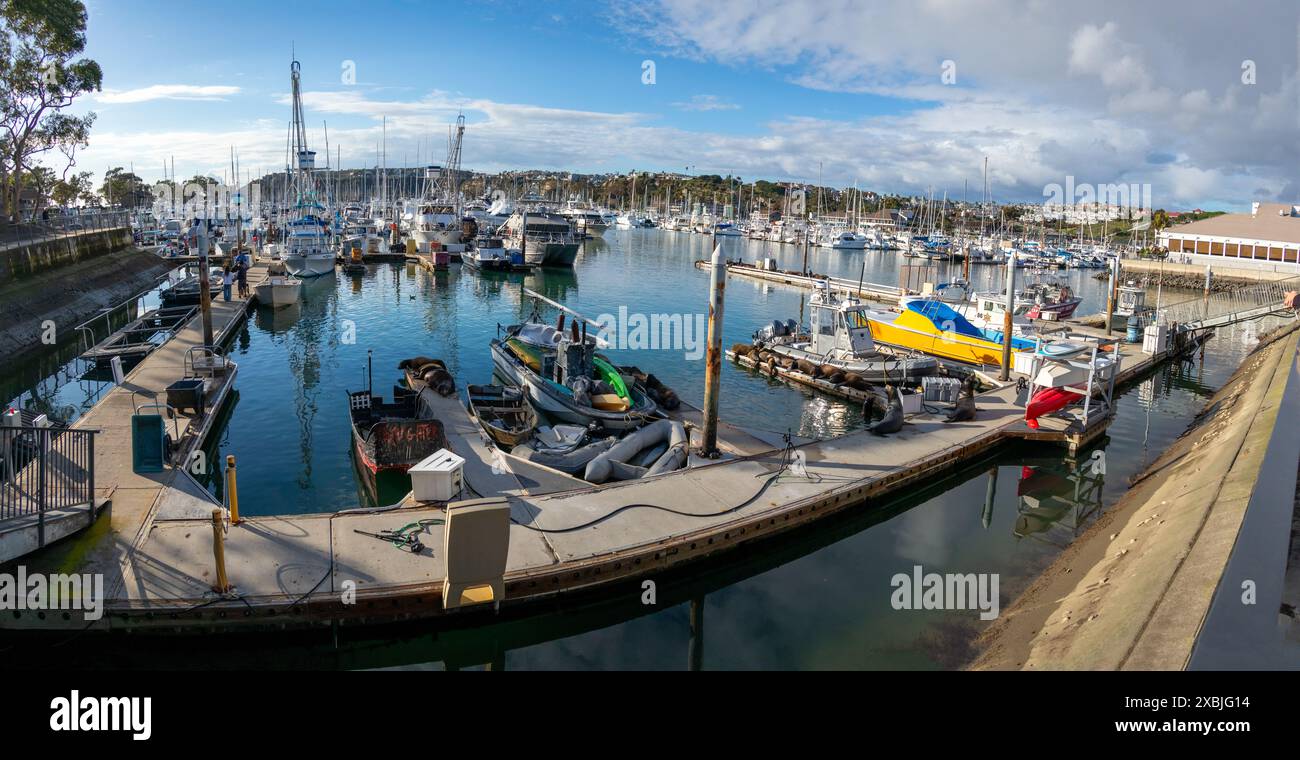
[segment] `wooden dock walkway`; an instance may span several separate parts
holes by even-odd
[[[177,478],[186,474],[172,466],[159,473],[135,473],[132,464],[131,418],[137,405],[166,403],[166,387],[186,375],[189,350],[203,344],[202,317],[196,313],[168,342],[151,352],[90,410],[73,424],[73,428],[99,430],[95,453],[96,496],[112,502],[101,522],[108,520],[107,529],[95,530],[97,537],[76,571],[105,574],[106,593],[127,595],[123,587],[131,575],[135,549],[144,538],[158,503],[178,489]],[[209,385],[210,407],[205,415],[178,412],[173,419],[163,419],[168,433],[187,444],[175,461],[186,461],[201,444],[235,382],[235,372],[229,372]],[[250,309],[250,299],[242,299],[232,292],[232,301],[214,299],[211,310],[214,341],[219,347],[232,338]],[[257,263],[248,272],[249,291],[266,277],[267,264]],[[54,547],[55,555],[67,549]]]

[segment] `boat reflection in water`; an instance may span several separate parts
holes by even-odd
[[[1104,444],[1082,451],[1078,456],[1059,459],[1025,460],[1018,485],[1018,514],[1012,531],[1017,538],[1032,538],[1062,547],[1068,546],[1086,526],[1087,521],[1101,512],[1105,470]]]

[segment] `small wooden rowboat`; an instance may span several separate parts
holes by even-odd
[[[469,385],[467,406],[471,417],[476,420],[483,430],[497,444],[508,450],[530,439],[538,423],[538,416],[527,400],[522,389],[496,385]]]

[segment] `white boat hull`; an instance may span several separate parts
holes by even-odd
[[[285,277],[272,277],[254,287],[259,303],[275,308],[291,305],[298,302],[301,289],[301,280]]]
[[[334,272],[335,260],[333,254],[315,254],[311,255],[289,255],[284,257],[285,268],[290,274],[296,277],[315,277]]]

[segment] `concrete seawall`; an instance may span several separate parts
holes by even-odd
[[[1293,522],[1293,498],[1279,502],[1273,490],[1294,494],[1298,462],[1268,462],[1269,450],[1292,449],[1300,436],[1291,408],[1300,397],[1299,326],[1293,324],[1255,351],[1211,401],[1194,426],[1140,476],[1125,496],[1060,556],[980,638],[982,653],[972,665],[973,669],[1179,669],[1217,666],[1206,658],[1213,643],[1202,640],[1208,630],[1221,640],[1227,627],[1236,642],[1267,639],[1270,645],[1244,647],[1267,658],[1252,667],[1300,667],[1300,645],[1294,620],[1279,624],[1286,551],[1285,542]],[[1233,564],[1253,559],[1249,602]],[[1267,569],[1258,560],[1272,558]]]
[[[147,288],[173,265],[150,253],[128,246],[114,251],[103,251],[95,255],[0,284],[0,363],[7,365],[49,347],[42,340],[46,334],[46,321],[54,323],[56,340],[62,340],[77,324]]]
[[[0,250],[0,286],[38,275],[49,270],[66,266],[121,250],[133,244],[131,230],[124,227],[116,229],[71,234],[33,242]]]

